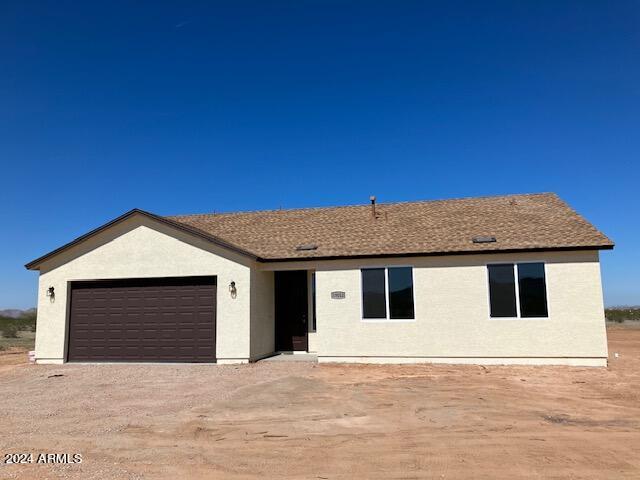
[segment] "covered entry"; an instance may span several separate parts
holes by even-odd
[[[214,362],[216,358],[216,277],[180,277],[173,278],[132,279],[80,282],[72,282],[71,287],[70,311],[68,332],[67,361]]]
[[[275,351],[308,351],[308,319],[309,315],[308,290],[308,279],[306,270],[298,270],[294,271],[275,271]]]

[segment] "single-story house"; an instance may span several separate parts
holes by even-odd
[[[36,357],[38,363],[88,362],[252,362],[279,352],[315,352],[320,362],[526,364],[607,365],[607,347],[598,251],[613,248],[613,242],[552,193],[432,201],[376,204],[373,197],[370,205],[170,216],[161,216],[135,209],[25,265],[39,273]]]

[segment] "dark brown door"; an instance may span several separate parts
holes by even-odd
[[[275,273],[275,312],[276,334],[276,350],[283,351],[308,351],[308,310],[307,271],[284,271]]]
[[[216,308],[216,277],[187,277],[182,278],[136,279],[72,283],[67,356],[68,361],[215,362]]]

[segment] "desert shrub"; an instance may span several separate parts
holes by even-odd
[[[607,321],[616,322],[621,323],[625,321],[640,321],[640,307],[616,307],[605,309],[605,316]]]
[[[13,323],[6,323],[0,330],[0,332],[4,338],[18,338],[19,326]]]
[[[0,316],[0,335],[5,338],[17,338],[20,331],[35,331],[36,320],[36,316],[35,312],[28,312],[28,313],[18,318],[4,317]]]
[[[37,312],[34,310],[25,313],[20,317],[18,319],[22,330],[26,331],[35,332],[36,328],[36,322]]]

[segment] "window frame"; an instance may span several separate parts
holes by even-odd
[[[487,262],[485,265],[486,274],[487,302],[487,309],[489,321],[507,321],[516,320],[521,321],[534,320],[532,321],[549,320],[551,317],[551,311],[547,275],[547,262],[543,260],[527,260],[523,261],[507,260],[501,261]],[[521,317],[520,300],[520,292],[518,270],[518,264],[529,264],[531,263],[541,263],[543,266],[545,290],[545,296],[547,311],[547,316],[525,317]],[[514,272],[515,291],[516,303],[516,312],[517,316],[513,317],[493,317],[491,314],[491,289],[489,271],[490,265],[504,265],[506,264],[513,264]]]
[[[315,270],[309,270],[310,274],[308,280],[308,296],[312,297],[309,299],[310,310],[309,314],[310,320],[308,326],[308,333],[313,333],[317,332],[317,279]]]
[[[358,271],[360,279],[360,316],[361,322],[368,323],[411,323],[416,322],[417,315],[416,302],[416,295],[414,269],[415,269],[414,265],[409,265],[403,264],[401,265],[374,265],[360,266]],[[390,308],[389,285],[389,275],[388,270],[391,268],[411,268],[412,291],[413,313],[413,318],[405,319],[394,319],[390,318],[391,313]],[[362,271],[369,269],[384,269],[385,275],[385,296],[386,318],[364,318],[364,289]]]

